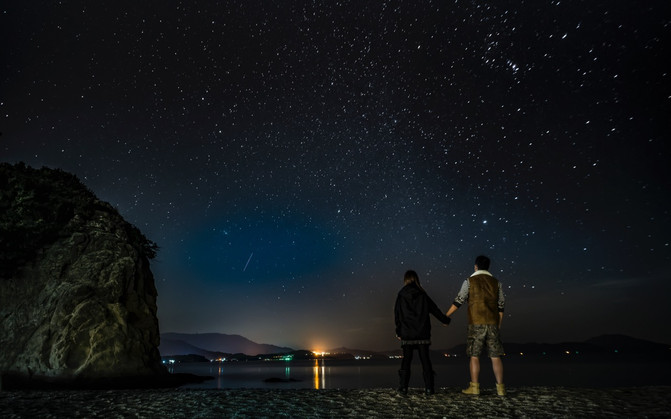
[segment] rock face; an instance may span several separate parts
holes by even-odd
[[[44,168],[37,170],[22,165],[0,164],[0,349],[0,372],[6,377],[20,377],[26,380],[59,380],[67,382],[90,382],[132,377],[145,378],[166,374],[158,349],[160,341],[156,301],[157,294],[148,260],[155,256],[156,245],[145,238],[139,230],[124,220],[114,208],[98,199],[74,176],[62,171]]]

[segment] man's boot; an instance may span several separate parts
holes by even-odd
[[[399,378],[399,385],[398,392],[403,395],[407,395],[409,379],[410,379],[410,371],[408,370],[398,370]]]
[[[479,395],[480,393],[479,383],[470,382],[469,388],[462,390],[462,393],[467,394],[475,395]]]
[[[434,378],[435,372],[433,371],[425,371],[423,374],[425,386],[425,394],[427,395],[431,395],[435,394],[434,385]]]

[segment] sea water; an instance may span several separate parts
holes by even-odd
[[[251,361],[173,364],[167,368],[172,373],[189,373],[213,378],[200,383],[186,385],[187,388],[212,388],[217,389],[240,388],[333,389],[395,388],[398,384],[398,372],[401,360],[345,360],[315,359],[290,361]],[[509,386],[619,387],[657,385],[671,385],[671,362],[640,359],[617,360],[609,359],[530,359],[514,358],[504,360],[505,383]],[[468,357],[445,359],[441,358],[433,360],[436,388],[466,386],[470,380]],[[493,387],[495,382],[489,359],[481,358],[480,385]],[[416,360],[412,363],[410,387],[424,387],[421,364]]]

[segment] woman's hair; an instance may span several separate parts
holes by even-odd
[[[419,278],[417,273],[413,270],[407,270],[404,276],[404,284],[407,285],[413,283],[421,290],[424,291],[420,284]]]

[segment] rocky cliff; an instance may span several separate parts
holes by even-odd
[[[139,230],[124,220],[112,206],[99,200],[74,176],[59,170],[30,168],[23,165],[0,164],[0,367],[5,385],[11,380],[89,383],[98,383],[133,377],[144,379],[166,374],[158,349],[160,339],[156,303],[157,294],[148,260],[155,256],[156,245],[144,237]]]

